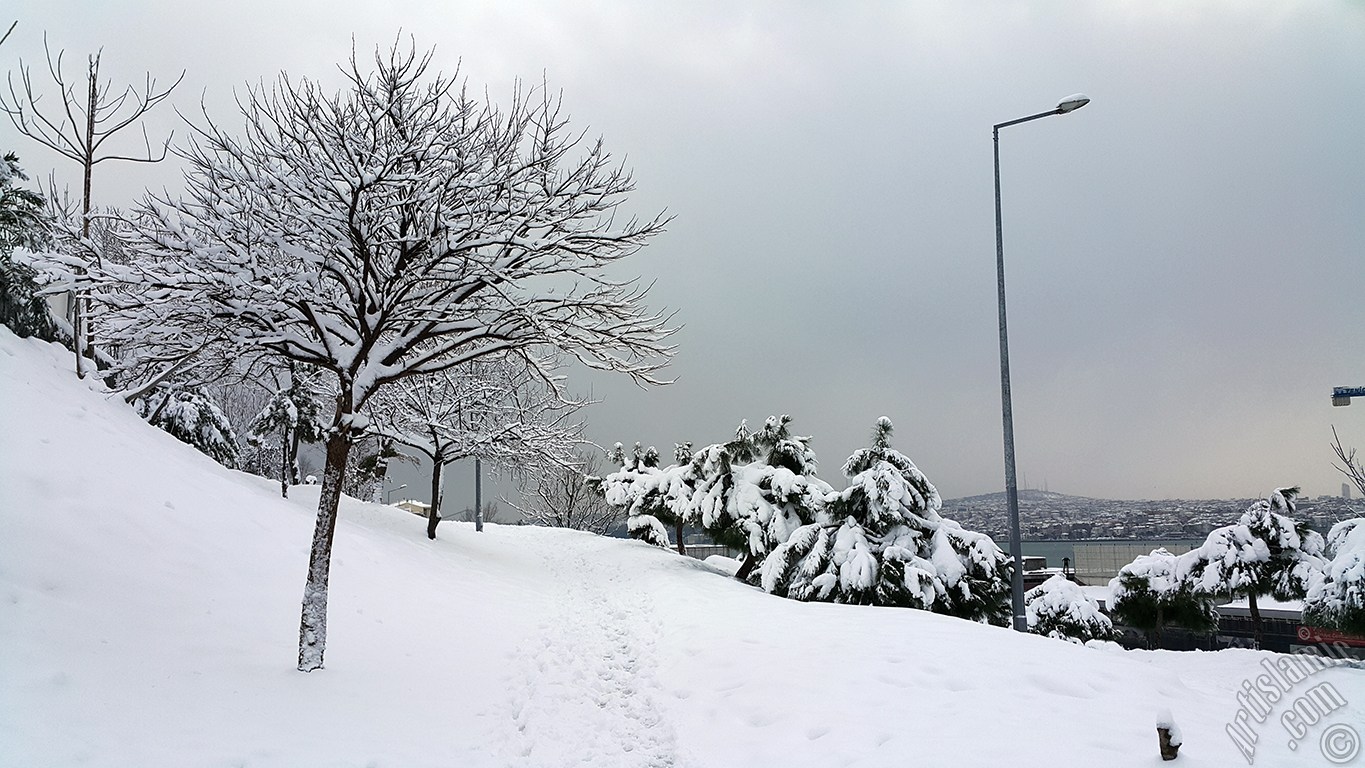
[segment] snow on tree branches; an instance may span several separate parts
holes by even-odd
[[[431,56],[396,47],[376,53],[372,67],[352,56],[341,93],[330,94],[316,81],[282,75],[273,87],[249,87],[241,101],[245,132],[239,137],[208,120],[181,154],[187,167],[184,198],[148,198],[127,239],[145,257],[132,269],[102,279],[134,281],[143,290],[180,298],[231,325],[233,342],[331,372],[336,383],[322,489],[301,619],[299,670],[322,667],[330,551],[338,497],[352,442],[370,423],[362,411],[377,391],[404,379],[453,369],[510,350],[555,347],[593,368],[621,372],[642,383],[658,383],[656,375],[672,353],[666,317],[646,310],[638,282],[607,277],[607,269],[637,251],[664,228],[665,217],[641,220],[618,214],[634,183],[599,142],[581,142],[547,88],[518,89],[505,107],[472,98],[456,79],[430,71]]]
[[[1298,487],[1277,488],[1266,498],[1254,502],[1235,523],[1212,530],[1202,545],[1178,556],[1160,549],[1125,566],[1110,584],[1114,597],[1113,614],[1118,621],[1148,632],[1154,647],[1160,644],[1161,625],[1171,622],[1197,632],[1209,631],[1216,623],[1211,598],[1222,595],[1246,596],[1258,648],[1263,634],[1257,598],[1267,594],[1281,600],[1302,598],[1323,566],[1324,543],[1321,536],[1291,518]]]
[[[1322,569],[1324,546],[1323,537],[1287,516],[1294,513],[1294,500],[1299,488],[1279,488],[1266,499],[1258,500],[1246,510],[1235,524],[1218,528],[1210,533],[1204,544],[1185,556],[1191,561],[1191,577],[1197,589],[1209,594],[1228,594],[1247,597],[1257,648],[1262,643],[1262,624],[1256,597],[1268,594],[1280,600],[1300,599],[1305,595],[1311,576]]]
[[[785,541],[796,528],[814,521],[832,488],[815,476],[815,455],[808,445],[809,438],[791,435],[789,428],[790,416],[770,417],[758,433],[750,433],[745,422],[740,425],[733,440],[705,447],[689,456],[685,446],[678,446],[675,465],[659,469],[657,450],[637,447],[629,460],[618,450],[614,457],[621,460],[622,470],[603,479],[608,503],[621,507],[628,516],[628,527],[634,536],[668,547],[666,523],[673,523],[679,532],[685,523],[702,527],[715,541],[745,553],[737,577],[745,580],[773,547]]]
[[[0,161],[0,321],[21,337],[34,336],[50,342],[58,338],[57,330],[44,299],[37,295],[39,288],[34,271],[21,261],[17,262],[11,257],[16,248],[39,249],[49,238],[49,223],[44,213],[44,199],[38,193],[16,186],[16,182],[27,180],[14,153],[7,153]]]
[[[316,383],[299,374],[296,366],[290,366],[288,386],[274,390],[265,406],[252,421],[247,440],[253,445],[259,446],[272,437],[278,437],[280,448],[280,478],[282,496],[287,497],[289,486],[299,484],[298,454],[301,443],[317,443],[325,437],[326,426],[323,422],[322,410],[313,390]]]
[[[431,492],[432,503],[428,513],[427,536],[434,540],[441,515],[445,466],[469,458],[479,458],[497,471],[519,476],[555,474],[576,463],[576,448],[582,441],[582,424],[571,419],[581,403],[564,398],[553,382],[542,379],[543,371],[555,369],[553,361],[531,360],[518,354],[504,354],[470,362],[456,369],[404,379],[386,388],[371,402],[374,430],[428,457],[432,463]]]
[[[530,524],[587,531],[603,535],[609,533],[617,524],[620,519],[618,510],[607,503],[600,487],[600,459],[596,456],[579,456],[573,466],[545,471],[532,478],[521,488],[522,503],[514,506]]]

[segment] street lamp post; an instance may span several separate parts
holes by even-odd
[[[404,489],[409,486],[406,484],[402,484],[398,486],[390,489],[385,492],[385,503],[387,504],[391,501],[391,497],[393,493]]]
[[[1050,116],[1069,113],[1086,105],[1091,100],[1081,93],[1062,99],[1054,109],[1029,116],[997,124],[993,126],[998,298],[1002,412],[1006,492],[1010,526],[1010,549],[1013,562],[1012,589],[1012,604],[1013,626],[1016,631],[1027,632],[1027,621],[1024,605],[1022,558],[1014,443],[1007,332],[1001,203],[999,133],[1002,128]]]

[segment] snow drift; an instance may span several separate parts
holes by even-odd
[[[1220,768],[1244,762],[1225,729],[1240,707],[1237,695],[1276,655],[1246,651],[1180,654],[1083,647],[915,610],[798,603],[741,585],[711,566],[638,543],[549,529],[449,524],[428,542],[421,519],[390,508],[348,501],[342,507],[334,554],[327,668],[307,675],[294,671],[298,618],[316,490],[305,486],[283,501],[270,482],[222,468],[71,376],[65,352],[0,332],[0,766],[644,766],[1157,765],[1154,713],[1169,708],[1183,729],[1182,766]],[[1316,730],[1292,751],[1277,711],[1257,727],[1257,765],[1320,765]],[[1349,702],[1317,726],[1365,723],[1365,672],[1336,668],[1318,673]]]

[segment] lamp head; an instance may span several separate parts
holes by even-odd
[[[1083,94],[1078,93],[1067,97],[1061,100],[1057,107],[1058,114],[1065,114],[1076,110],[1084,106],[1090,102],[1090,98]]]

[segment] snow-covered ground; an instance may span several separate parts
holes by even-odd
[[[298,613],[317,490],[299,487],[286,502],[267,481],[223,469],[74,379],[60,349],[0,333],[0,766],[602,766],[1159,766],[1155,718],[1168,708],[1185,735],[1178,766],[1222,768],[1246,763],[1224,728],[1239,710],[1238,691],[1278,657],[1258,652],[1177,653],[1088,648],[921,612],[786,601],[738,584],[715,567],[636,543],[558,530],[445,523],[436,542],[425,539],[422,520],[395,509],[345,500],[336,536],[326,669],[307,675],[295,671]],[[1324,766],[1318,735],[1334,723],[1365,731],[1365,670],[1329,669],[1300,684],[1256,730],[1256,766]],[[1348,703],[1311,728],[1294,750],[1279,717],[1286,704],[1318,682],[1329,682]]]

